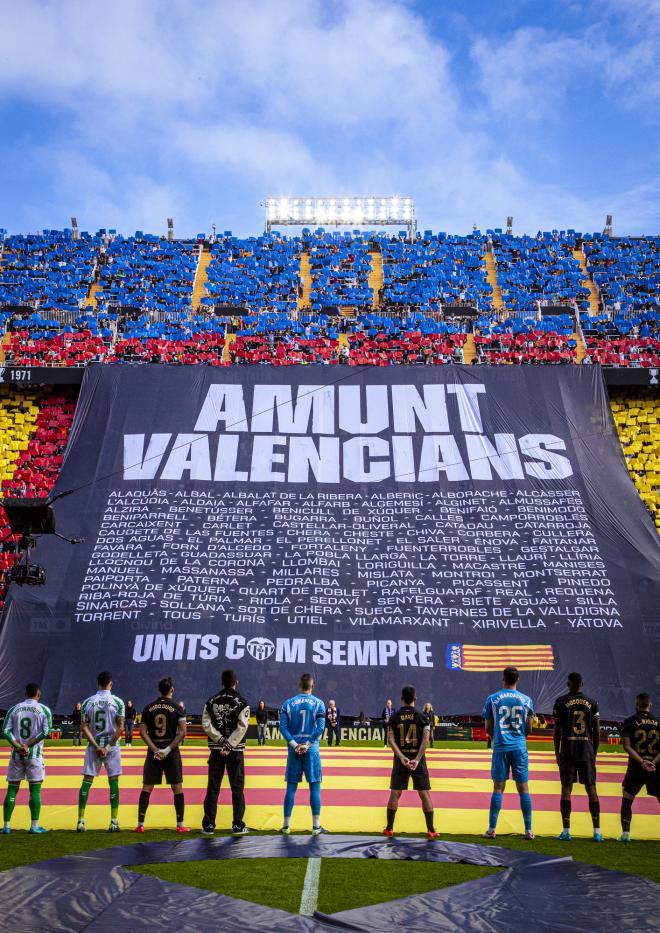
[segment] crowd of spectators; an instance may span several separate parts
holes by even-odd
[[[209,310],[217,306],[234,308],[248,313],[269,310],[290,314],[295,309],[300,292],[300,255],[302,251],[300,240],[271,234],[239,240],[229,233],[216,239],[211,248],[211,260],[208,266],[205,294],[201,301],[202,307]]]
[[[100,256],[101,268],[96,298],[98,308],[103,312],[125,306],[146,310],[150,309],[166,311],[184,310],[190,307],[194,279],[199,257],[199,246],[195,243],[176,240],[171,241],[138,231],[134,237],[125,238],[118,236],[111,240],[106,249]]]
[[[102,241],[100,237],[85,234],[78,240],[74,240],[71,230],[58,231],[44,230],[41,234],[15,235],[4,238],[0,235],[0,305],[30,306],[41,311],[76,311],[82,307],[93,279],[100,252]]]
[[[475,341],[477,352],[477,363],[494,365],[511,364],[560,364],[577,362],[577,341],[574,334],[575,324],[572,316],[560,314],[538,320],[531,318],[522,319],[511,317],[503,320],[495,316],[482,316],[475,323]]]
[[[311,363],[332,364],[339,362],[339,333],[344,323],[336,316],[322,314],[302,313],[298,319],[292,319],[286,314],[273,313],[243,318],[234,342],[230,344],[229,351],[230,362],[239,364],[270,363],[278,365],[307,364]]]
[[[656,317],[660,316],[660,237],[622,237],[612,238],[601,235],[595,235],[586,239],[583,245],[589,271],[599,292],[604,307],[611,309],[615,316],[621,313],[625,316],[635,315],[642,311],[655,311]]]
[[[506,309],[510,314],[524,316],[531,314],[541,305],[572,305],[584,310],[588,307],[589,289],[582,282],[584,275],[573,252],[579,241],[579,235],[570,231],[539,232],[535,237],[525,236],[520,237],[494,231],[492,237],[492,246],[497,264],[497,277]]]
[[[357,312],[371,310],[374,292],[368,282],[372,267],[370,252],[373,248],[372,241],[364,236],[338,233],[326,233],[317,231],[314,235],[307,234],[304,240],[308,249],[311,274],[311,309],[316,312],[338,311],[342,308],[351,308]]]
[[[426,311],[438,310],[443,304],[471,303],[480,310],[489,311],[492,305],[492,288],[487,279],[483,259],[485,244],[483,236],[477,232],[465,237],[425,231],[423,237],[411,243],[402,238],[379,238],[383,267],[383,289],[380,302],[384,308],[405,306]]]
[[[463,362],[463,347],[468,337],[462,322],[436,320],[420,312],[416,312],[403,318],[372,313],[359,316],[350,326],[349,347],[346,361],[353,365],[379,365],[401,364],[418,365]]]

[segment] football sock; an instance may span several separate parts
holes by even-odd
[[[29,791],[30,796],[29,803],[29,807],[32,821],[35,826],[38,826],[38,824],[41,808],[41,784],[35,783],[37,784],[30,784]]]
[[[430,811],[424,811],[424,815],[427,829],[430,833],[435,831],[434,826],[434,811],[432,810]]]
[[[592,819],[593,829],[600,829],[600,800],[589,800],[589,809]]]
[[[570,829],[571,811],[572,809],[571,800],[560,799],[560,810],[562,818],[562,823],[563,829]]]
[[[493,792],[491,798],[489,817],[489,829],[495,830],[502,804],[502,793]]]
[[[520,799],[520,804],[524,821],[524,827],[526,832],[531,832],[532,828],[532,799],[530,793],[522,793],[519,795]]]
[[[118,777],[112,777],[108,779],[109,783],[110,797],[111,819],[116,820],[118,816],[119,804],[119,781]]]
[[[173,794],[174,800],[174,805],[177,823],[179,825],[183,825],[185,808],[185,800],[184,793]]]
[[[623,832],[629,832],[632,818],[632,800],[627,798],[622,798],[621,805],[621,826]]]
[[[297,784],[292,783],[288,783],[285,795],[284,804],[284,826],[285,828],[289,827],[297,789]]]
[[[142,825],[144,823],[150,800],[150,793],[143,790],[140,792],[138,806],[138,824]]]
[[[9,824],[15,805],[16,797],[19,789],[18,785],[9,784],[8,786],[3,806],[3,815],[5,824]]]
[[[387,830],[393,830],[395,820],[397,812],[397,809],[387,808]]]
[[[93,782],[86,779],[83,779],[79,793],[78,812],[78,816],[79,820],[84,818],[89,792]]]
[[[310,797],[310,805],[312,813],[314,829],[320,827],[321,800],[321,782],[314,782],[309,785]]]

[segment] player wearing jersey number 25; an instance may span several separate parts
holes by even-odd
[[[526,737],[531,728],[531,722],[534,712],[532,700],[517,690],[519,673],[516,667],[506,667],[503,672],[503,688],[486,699],[482,714],[485,721],[486,731],[493,744],[491,775],[493,782],[488,829],[483,836],[495,839],[496,827],[507,779],[511,773],[516,783],[524,820],[525,838],[533,840],[532,823],[532,803],[528,787],[528,760]]]

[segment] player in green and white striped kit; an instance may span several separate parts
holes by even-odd
[[[98,691],[82,703],[83,732],[89,743],[86,749],[83,771],[83,780],[79,794],[79,803],[77,832],[85,832],[85,812],[89,793],[94,777],[98,776],[103,766],[106,770],[110,790],[111,822],[109,828],[110,832],[118,832],[119,788],[119,777],[121,773],[121,755],[119,740],[124,724],[125,706],[123,701],[111,693],[113,685],[112,676],[109,672],[103,671],[97,677]]]
[[[50,735],[52,728],[51,710],[40,702],[41,693],[39,685],[30,682],[26,688],[24,700],[14,706],[7,712],[2,729],[2,736],[9,741],[12,747],[7,774],[8,787],[3,806],[3,834],[10,834],[10,822],[21,780],[26,779],[29,785],[30,798],[29,803],[31,818],[30,833],[39,834],[49,831],[39,825],[39,818],[41,807],[41,785],[45,777],[45,769],[43,755],[43,741]]]

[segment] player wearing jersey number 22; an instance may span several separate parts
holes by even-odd
[[[493,739],[491,774],[493,781],[488,830],[483,836],[494,839],[506,781],[511,773],[516,783],[524,820],[525,837],[530,840],[534,838],[532,830],[532,803],[528,787],[528,760],[526,737],[530,730],[534,711],[531,699],[516,689],[520,674],[516,667],[506,667],[503,672],[503,689],[486,698],[482,715],[485,721],[487,735]]]

